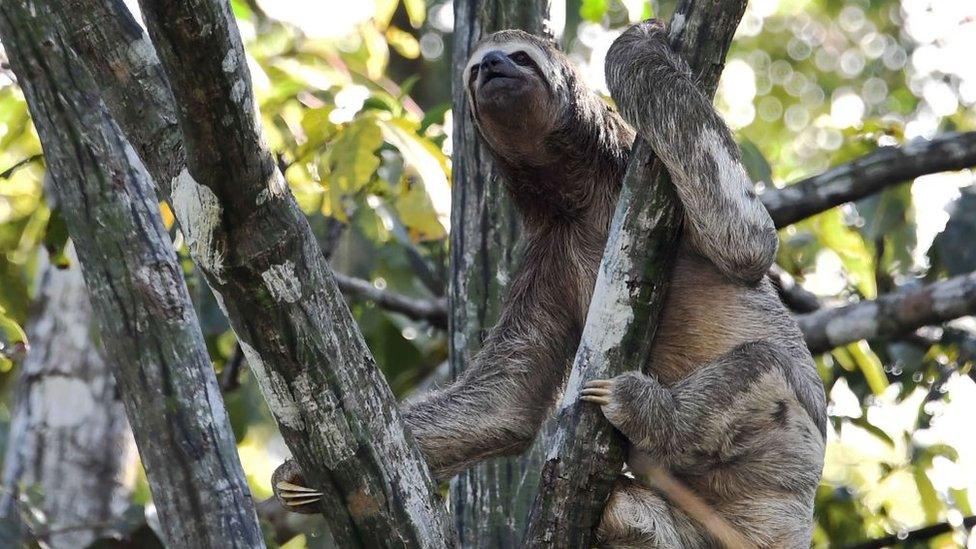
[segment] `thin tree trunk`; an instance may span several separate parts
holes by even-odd
[[[0,34],[42,142],[54,189],[78,254],[107,357],[118,382],[163,529],[163,536],[171,546],[204,547],[264,547],[263,539],[207,350],[183,278],[182,270],[161,221],[153,186],[139,159],[105,111],[89,75],[48,20],[49,11],[24,0],[5,0],[0,6]]]
[[[129,505],[135,479],[137,454],[116,384],[96,342],[91,310],[80,268],[74,260],[70,269],[60,270],[44,261],[27,329],[32,348],[21,367],[3,467],[3,483],[5,490],[0,498],[0,516],[17,522],[24,512],[21,488],[37,490],[43,498],[39,506],[44,515],[44,526],[30,534],[56,549],[84,547],[110,531],[110,526],[118,522]]]
[[[98,76],[107,101],[139,151],[154,158],[146,161],[171,204],[194,258],[228,317],[283,435],[309,482],[324,493],[321,507],[336,540],[342,547],[371,546],[439,547],[453,543],[453,532],[416,442],[406,434],[392,393],[376,366],[338,290],[315,236],[298,208],[264,143],[254,111],[250,77],[240,37],[227,0],[143,1],[140,5],[154,42],[149,43],[122,5],[110,0],[64,0],[58,4],[87,8],[60,18]],[[174,113],[180,128],[162,124],[154,142],[183,144],[187,164],[181,166],[179,150],[154,146],[148,134],[137,129],[139,108],[158,110],[154,120],[169,120],[166,113]]]
[[[530,547],[589,547],[613,483],[624,462],[619,436],[597,407],[579,402],[579,393],[583,380],[612,377],[627,371],[643,368],[649,355],[658,318],[667,290],[682,217],[681,210],[664,166],[655,159],[649,147],[638,139],[630,159],[580,344],[558,415],[558,425],[543,468],[541,482],[531,514],[523,545]],[[670,45],[687,60],[707,98],[713,96],[733,35],[745,8],[745,0],[683,0],[678,4],[670,26]],[[607,331],[607,326],[620,323],[624,317],[628,322],[620,329]]]
[[[552,36],[562,30],[554,28],[550,10],[563,8],[552,6],[551,0],[490,0],[482,2],[471,0],[454,0],[453,65],[453,110],[454,114],[452,211],[449,325],[449,365],[455,378],[465,369],[467,361],[479,351],[490,328],[495,324],[515,259],[519,228],[515,213],[474,125],[465,90],[457,81],[476,43],[484,36],[502,29],[519,28],[537,35]],[[461,544],[465,547],[512,547],[517,545],[537,483],[540,458],[530,450],[522,456],[490,459],[457,476],[451,483],[451,503]]]

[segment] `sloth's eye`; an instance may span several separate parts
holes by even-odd
[[[523,51],[519,51],[509,55],[510,59],[518,65],[526,66],[532,63],[531,59],[529,55]]]

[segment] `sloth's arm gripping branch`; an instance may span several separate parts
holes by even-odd
[[[436,478],[445,479],[488,457],[519,453],[531,443],[554,400],[568,369],[568,363],[577,345],[582,318],[576,303],[581,301],[578,279],[560,262],[526,257],[524,264],[527,268],[516,277],[499,322],[492,330],[484,346],[458,380],[446,389],[431,394],[425,400],[411,404],[404,412],[404,419],[417,439]]]
[[[607,54],[606,73],[608,87],[622,115],[648,143],[669,170],[686,213],[686,225],[691,242],[697,250],[712,261],[727,276],[748,283],[758,282],[772,264],[778,242],[772,220],[753,190],[751,182],[741,162],[739,151],[726,125],[697,87],[686,64],[670,49],[664,24],[653,20],[633,26],[616,40]]]

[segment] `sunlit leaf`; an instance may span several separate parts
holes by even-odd
[[[403,0],[403,4],[406,10],[410,23],[413,28],[419,28],[424,23],[426,16],[426,4],[425,0]]]
[[[873,299],[877,294],[877,288],[874,276],[874,261],[860,234],[845,224],[842,217],[842,213],[839,209],[835,208],[814,217],[811,223],[816,235],[823,245],[836,253],[840,258],[845,268],[851,276],[853,282],[864,297]]]
[[[328,190],[331,201],[331,214],[343,221],[348,220],[343,204],[349,197],[360,190],[371,181],[381,162],[376,154],[383,142],[383,134],[374,116],[360,116],[341,130],[323,160],[323,180]]]
[[[848,421],[852,424],[857,426],[865,430],[883,442],[891,448],[895,448],[895,442],[884,430],[872,424],[867,419],[863,414],[861,417],[855,418],[850,418]]]
[[[581,17],[585,20],[593,22],[600,22],[608,10],[608,0],[582,0],[579,13]]]
[[[27,336],[23,329],[14,319],[9,316],[4,308],[0,305],[0,357],[17,361],[22,360],[26,355],[29,348]]]
[[[943,508],[943,504],[939,499],[937,492],[927,474],[926,469],[919,467],[913,467],[912,474],[919,492],[920,501],[924,512],[926,522],[931,523],[938,521],[940,512]]]
[[[881,362],[865,341],[860,341],[846,346],[845,347],[852,357],[865,378],[871,391],[876,395],[881,394],[888,386],[888,379]]]

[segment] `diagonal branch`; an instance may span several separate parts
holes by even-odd
[[[525,546],[589,547],[613,483],[624,462],[618,435],[595,406],[583,406],[578,397],[583,380],[612,377],[629,370],[640,369],[646,362],[669,281],[682,213],[666,171],[643,141],[634,146],[614,216],[584,330],[557,419],[557,429],[550,446],[524,540]],[[710,1],[682,0],[676,8],[670,31],[671,46],[685,57],[697,77],[698,85],[711,98],[729,47],[745,7],[745,0]],[[620,326],[607,331],[609,325]]]
[[[388,311],[400,313],[412,319],[426,321],[435,327],[445,329],[447,325],[447,304],[446,299],[431,299],[415,298],[379,289],[367,281],[339,273],[333,273],[336,283],[342,292],[347,296],[370,300],[376,303],[376,305]]]
[[[820,310],[796,317],[811,353],[822,353],[839,346],[863,339],[902,336],[924,326],[948,321],[963,316],[976,314],[976,272],[921,287],[879,297],[875,300],[868,300],[844,306]]]
[[[976,132],[942,134],[930,140],[914,140],[899,147],[883,147],[865,156],[848,163],[837,166],[819,175],[807,178],[780,189],[769,189],[760,196],[777,227],[783,227],[838,205],[863,198],[891,186],[923,175],[966,168],[976,166]]]
[[[142,0],[141,9],[161,60],[120,3],[109,0],[58,0],[61,26],[88,31],[70,33],[80,41],[90,40],[95,47],[80,47],[97,77],[109,106],[142,155],[172,206],[193,256],[226,313],[284,437],[311,485],[324,492],[322,508],[337,542],[343,546],[447,546],[453,536],[424,460],[412,438],[405,434],[393,394],[375,364],[337,288],[320,247],[263,142],[260,125],[255,117],[250,78],[240,37],[227,0]],[[152,119],[167,121],[166,111],[174,113],[179,125],[159,123],[159,136],[137,131],[140,117],[126,111],[140,105]],[[152,142],[181,144],[186,153],[186,166],[181,165],[179,147],[156,147]],[[160,91],[161,80],[172,89],[171,104]],[[131,77],[141,84],[128,86],[119,82]],[[112,51],[127,51],[126,57],[109,57]]]

